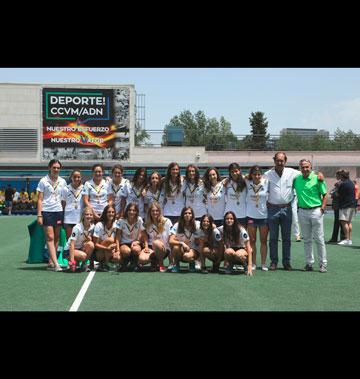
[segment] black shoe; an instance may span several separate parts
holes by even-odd
[[[207,270],[206,266],[203,266],[201,269],[201,273],[206,274],[208,274],[208,270]]]
[[[97,270],[99,272],[107,272],[109,271],[105,264],[104,263],[100,263]]]
[[[311,265],[307,264],[306,265],[303,270],[308,272],[313,271],[313,267]]]
[[[123,264],[119,266],[117,270],[117,272],[126,272],[127,270],[127,264]]]
[[[284,270],[288,271],[292,271],[292,268],[290,264],[284,264],[283,266]]]
[[[336,243],[339,241],[331,239],[325,243],[329,244]]]
[[[142,271],[142,267],[144,267],[140,264],[139,264],[135,266],[133,270],[134,272],[138,272]]]
[[[275,271],[277,268],[277,264],[273,263],[271,263],[269,269],[271,271]]]

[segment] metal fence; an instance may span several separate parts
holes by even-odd
[[[360,150],[360,134],[353,134],[340,137],[336,135],[330,135],[326,136],[320,135],[315,135],[311,136],[304,134],[269,135],[268,139],[261,135],[233,134],[229,135],[202,133],[185,131],[183,141],[180,146],[204,146],[206,150],[211,151],[255,150],[260,151],[277,151],[281,150],[304,151],[349,151]],[[148,138],[142,140],[137,143],[137,146],[146,147],[175,146],[171,142],[167,130],[146,130]]]

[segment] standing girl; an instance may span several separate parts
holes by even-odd
[[[125,186],[129,184],[129,180],[124,178],[123,177],[123,170],[124,172],[123,165],[117,164],[112,167],[112,177],[108,183],[108,194],[109,204],[111,204],[115,207],[116,213],[116,218],[118,219],[122,216],[120,211],[125,208],[125,201],[124,192]]]
[[[85,207],[91,207],[94,212],[94,221],[98,222],[100,219],[104,209],[108,204],[108,190],[107,184],[104,178],[103,179],[104,169],[101,164],[95,164],[92,168],[93,175],[92,179],[86,182],[83,188],[83,199]]]
[[[64,223],[66,234],[67,239],[70,238],[73,227],[80,222],[82,206],[83,187],[81,173],[79,170],[73,170],[70,176],[71,183],[64,187],[62,196],[65,203],[64,216]]]
[[[172,227],[172,224],[170,220],[162,215],[162,210],[160,204],[156,202],[152,202],[148,209],[148,211],[145,225],[148,238],[148,244],[150,249],[154,251],[156,259],[156,262],[159,267],[159,272],[166,272],[167,269],[164,265],[164,259],[169,255],[170,251],[169,239],[170,235],[170,231]]]
[[[150,176],[149,179],[149,183],[147,187],[146,186],[146,191],[144,199],[145,207],[145,214],[148,215],[148,210],[152,203],[155,202],[163,209],[164,199],[164,193],[162,189],[162,185],[161,176],[157,171],[153,171]]]
[[[117,230],[116,235],[117,250],[120,251],[120,256],[121,270],[125,271],[130,260],[131,263],[129,269],[130,270],[137,268],[138,257],[142,249],[141,243],[142,231],[145,230],[142,219],[139,215],[139,210],[138,205],[134,203],[131,203],[127,205],[125,212],[124,218],[118,220],[116,226]]]
[[[196,232],[199,230],[200,222],[195,220],[194,212],[191,207],[183,207],[179,220],[171,229],[169,242],[172,252],[172,256],[174,261],[174,265],[170,271],[176,273],[180,272],[180,261],[187,262],[189,263],[189,272],[195,272],[195,260],[199,257],[198,247],[195,242]]]
[[[95,227],[93,223],[93,213],[91,208],[89,207],[83,209],[80,222],[75,225],[64,249],[64,257],[69,260],[70,271],[75,272],[76,268],[77,262],[82,262],[82,271],[88,271],[88,267],[86,263],[87,260],[90,259],[95,247],[92,241],[92,236]]]
[[[204,188],[204,192],[206,200],[207,214],[212,216],[215,224],[218,228],[222,224],[225,208],[225,199],[226,191],[217,168],[208,168],[204,174],[203,178]]]
[[[185,179],[183,187],[183,192],[185,200],[185,207],[191,207],[194,211],[195,216],[196,220],[198,220],[207,213],[206,206],[206,202],[204,194],[204,188],[202,180],[200,178],[200,173],[198,168],[194,165],[191,164],[187,166],[185,174]]]
[[[49,173],[45,177],[41,179],[38,185],[37,190],[39,193],[37,208],[37,216],[38,224],[43,226],[48,251],[50,256],[48,268],[57,272],[62,270],[57,259],[57,252],[60,235],[60,230],[63,223],[62,190],[66,185],[66,181],[58,175],[62,166],[59,160],[53,159],[48,163]]]
[[[225,213],[223,226],[218,228],[222,235],[223,244],[224,244],[225,273],[230,274],[232,271],[234,264],[240,264],[244,266],[248,276],[252,276],[252,251],[247,232],[238,222],[235,213],[231,211]]]
[[[173,162],[168,165],[167,172],[165,178],[163,182],[165,195],[164,206],[164,213],[165,217],[169,218],[174,225],[177,222],[182,210],[184,206],[184,199],[182,187],[183,185],[183,179],[180,174],[180,168],[178,164]]]
[[[267,220],[267,210],[268,188],[268,181],[262,176],[262,172],[259,166],[254,166],[250,168],[247,183],[247,195],[246,199],[247,207],[247,229],[249,234],[252,253],[253,270],[256,270],[256,254],[257,250],[256,245],[256,241],[257,229],[259,229],[261,246],[260,248],[261,258],[261,268],[264,272],[269,270],[266,266],[267,244],[267,238],[269,230]]]
[[[245,228],[247,223],[246,214],[246,195],[247,193],[245,180],[241,172],[240,167],[237,163],[231,163],[228,168],[229,176],[224,184],[226,189],[226,200],[225,213],[231,210],[235,213],[239,223]]]
[[[104,209],[99,222],[95,226],[94,230],[93,239],[95,247],[96,258],[100,263],[98,271],[109,271],[109,262],[111,261],[117,264],[120,262],[120,256],[115,239],[116,233],[116,229],[115,208],[111,205],[107,205]]]
[[[127,184],[124,188],[123,195],[126,199],[126,208],[129,204],[133,203],[137,205],[139,210],[139,216],[143,218],[145,217],[144,202],[144,190],[147,184],[147,177],[146,168],[138,168],[135,172],[134,176],[131,182],[127,183]],[[123,215],[124,207],[121,212]]]

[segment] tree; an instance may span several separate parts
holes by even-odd
[[[334,149],[339,150],[359,150],[360,148],[360,138],[359,136],[355,134],[350,130],[347,132],[341,130],[341,129],[337,128],[334,134],[334,138],[333,142],[334,146]]]
[[[269,134],[266,134],[268,126],[267,120],[264,116],[264,112],[252,112],[249,119],[251,127],[251,139],[250,148],[258,150],[267,150],[267,142],[270,138]]]
[[[280,151],[295,151],[308,150],[307,146],[309,141],[308,138],[305,138],[296,134],[292,132],[290,132],[280,136],[280,137],[275,143],[275,150]]]
[[[138,121],[137,123],[136,121],[135,130],[135,146],[138,146],[146,144],[146,141],[150,139],[150,136],[148,132],[146,132],[146,130],[141,128],[141,126]]]
[[[231,124],[222,116],[219,121],[215,118],[207,118],[203,111],[199,111],[193,114],[188,110],[184,110],[180,115],[173,117],[165,128],[163,138],[163,145],[166,145],[166,132],[167,128],[182,128],[184,131],[184,146],[204,146],[208,150],[220,150],[227,149],[232,147],[236,148],[238,141],[236,137],[231,130]]]

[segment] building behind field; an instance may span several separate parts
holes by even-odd
[[[217,151],[206,150],[204,146],[181,146],[181,140],[177,138],[176,143],[153,146],[146,144],[135,146],[135,126],[139,119],[145,124],[145,113],[139,118],[139,112],[144,110],[144,104],[136,105],[137,96],[134,84],[86,84],[72,83],[64,84],[42,83],[1,83],[0,88],[0,177],[13,178],[40,177],[45,172],[49,160],[55,158],[60,160],[68,171],[77,166],[89,174],[92,164],[100,162],[109,170],[115,163],[121,163],[125,168],[127,174],[131,175],[137,167],[142,166],[164,170],[170,162],[178,162],[183,169],[191,162],[203,170],[209,166],[219,167],[225,175],[227,166],[232,162],[238,162],[245,171],[254,164],[267,168],[272,167],[274,151],[235,150]],[[323,171],[332,184],[337,168],[348,168],[352,179],[360,177],[360,155],[358,151],[287,151],[288,166],[297,167],[300,159],[305,158],[312,160],[314,168]],[[282,130],[287,132],[316,133],[328,133],[321,130],[288,128]],[[161,129],[166,126],[160,124],[157,128]]]
[[[291,134],[302,137],[307,138],[311,138],[318,135],[318,136],[322,136],[328,138],[329,138],[330,134],[329,131],[328,131],[321,129],[320,130],[311,128],[284,128],[280,130],[280,135],[287,135]]]

